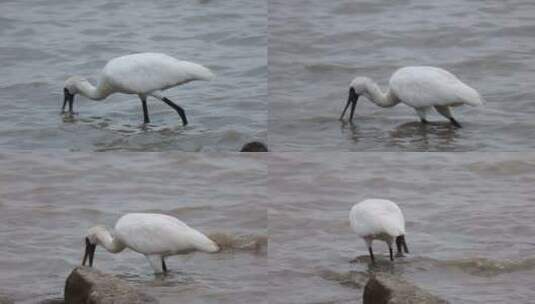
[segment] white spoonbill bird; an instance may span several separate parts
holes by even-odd
[[[403,215],[397,204],[389,200],[379,199],[367,199],[354,205],[351,210],[349,216],[351,227],[356,232],[359,237],[363,238],[369,250],[370,258],[374,264],[375,260],[372,249],[372,241],[376,239],[385,241],[388,244],[390,256],[390,260],[394,261],[392,246],[394,239],[397,244],[397,256],[403,256],[402,248],[405,253],[409,253],[405,238],[405,224]]]
[[[83,266],[89,259],[89,266],[93,266],[93,259],[95,251],[97,245],[101,245],[108,251],[112,253],[117,253],[127,248],[142,254],[148,259],[155,273],[167,272],[167,268],[165,262],[165,257],[173,255],[189,253],[195,251],[200,251],[213,253],[219,251],[219,246],[202,233],[190,227],[176,218],[171,216],[160,214],[138,213],[132,213],[122,216],[117,222],[112,233],[103,226],[95,226],[89,229],[85,239],[86,245],[85,252],[82,263]]]
[[[438,113],[450,120],[453,125],[457,127],[462,127],[453,117],[451,113],[450,107],[464,105],[478,106],[486,103],[477,91],[459,80],[455,75],[441,68],[428,66],[409,66],[397,70],[391,77],[389,83],[389,88],[386,93],[382,92],[377,84],[369,78],[363,77],[357,77],[350,83],[349,96],[346,105],[340,117],[341,121],[342,120],[350,104],[351,109],[349,121],[352,121],[355,109],[359,96],[363,96],[380,107],[392,107],[399,103],[403,103],[415,109],[422,123],[427,123],[426,114],[434,107]]]
[[[196,80],[210,80],[215,76],[208,68],[192,62],[182,61],[161,53],[138,53],[115,58],[109,61],[103,69],[96,87],[83,77],[73,76],[67,79],[64,85],[64,101],[62,109],[63,114],[67,103],[69,103],[69,113],[73,113],[74,95],[80,94],[93,100],[102,100],[114,93],[134,94],[138,95],[142,103],[145,124],[150,122],[147,104],[147,96],[152,96],[162,101],[175,110],[181,118],[184,126],[188,123],[184,110],[163,95],[164,90]]]

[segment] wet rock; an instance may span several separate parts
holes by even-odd
[[[397,277],[383,273],[378,273],[371,276],[365,287],[363,298],[363,303],[366,304],[446,304],[448,302],[433,295],[421,289],[420,288]]]
[[[252,142],[250,142],[246,144],[241,148],[240,152],[268,152],[268,148],[267,147],[264,143],[256,141]]]
[[[67,279],[65,289],[65,304],[134,304],[159,303],[156,299],[139,291],[124,281],[112,275],[104,273],[93,268],[81,266],[74,269]]]
[[[0,295],[0,304],[13,304],[14,302],[10,300],[7,296]]]

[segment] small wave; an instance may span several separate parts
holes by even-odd
[[[368,278],[368,274],[364,272],[353,271],[345,272],[340,272],[329,270],[319,270],[318,275],[322,278],[329,281],[333,281],[338,283],[344,286],[350,287],[354,287],[360,289],[364,287]]]
[[[34,82],[30,82],[20,83],[14,84],[3,87],[0,87],[4,90],[6,90],[23,91],[28,90],[28,88],[39,88],[48,86],[49,84],[45,82],[33,81]]]
[[[39,302],[39,304],[63,304],[65,303],[63,299],[58,297],[53,297],[55,298],[48,298]]]
[[[458,260],[442,261],[438,263],[448,267],[457,268],[472,275],[484,277],[490,277],[506,273],[531,270],[535,269],[535,258],[529,258],[521,260],[505,260],[505,261],[486,259],[488,258],[475,257],[477,258],[473,258]]]
[[[128,135],[134,135],[151,133],[163,136],[172,136],[179,134],[189,127],[177,126],[170,127],[166,125],[146,124],[137,124],[123,123],[118,120],[114,120],[106,117],[93,115],[94,116],[82,117],[78,117],[78,115],[72,115],[67,113],[62,116],[64,123],[76,123],[85,125],[98,130],[106,130],[117,134]]]
[[[81,214],[82,216],[93,217],[101,216],[104,213],[101,211],[96,209],[84,208],[77,208],[79,209],[75,209],[76,213],[77,214]]]
[[[222,250],[251,250],[257,253],[265,253],[267,250],[268,239],[267,236],[261,235],[243,235],[239,236],[226,233],[212,233],[207,236],[218,244]]]
[[[340,71],[357,72],[358,69],[354,67],[348,65],[336,64],[320,63],[316,63],[318,64],[306,64],[304,68],[312,72],[319,72],[336,71]]]
[[[335,116],[321,116],[317,115],[319,116],[313,116],[300,119],[303,123],[318,124],[330,124],[334,122],[338,123],[341,121]]]
[[[500,175],[498,176],[511,175],[526,174],[532,172],[535,167],[535,163],[532,161],[509,160],[495,163],[485,162],[481,161],[472,163],[467,166],[470,171],[483,175],[488,176],[493,176]]]
[[[224,132],[221,137],[220,142],[234,142],[241,141],[242,139],[242,135],[239,131],[235,130],[228,130]]]
[[[214,208],[211,206],[202,205],[200,206],[188,206],[175,208],[170,211],[173,215],[181,215],[186,214],[192,212],[204,210],[209,210]]]

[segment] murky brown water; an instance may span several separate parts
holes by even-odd
[[[454,303],[532,303],[534,298],[535,266],[533,217],[535,213],[535,158],[534,154],[457,153],[285,153],[271,156],[269,162],[269,231],[270,303],[360,303],[368,271],[384,271],[396,274]],[[369,269],[367,250],[362,240],[358,239],[349,226],[348,213],[353,204],[367,198],[386,198],[397,202],[403,210],[407,225],[407,238],[410,254],[392,265],[388,260],[386,243],[374,242],[375,253],[381,255],[378,267]],[[348,262],[357,256],[361,257],[358,263]]]
[[[195,254],[170,258],[168,264],[173,273],[164,279],[153,276],[150,266],[141,255],[130,252],[114,255],[99,249],[96,256],[96,267],[119,276],[158,298],[164,303],[175,303],[177,299],[191,303],[359,303],[369,271],[384,271],[396,274],[454,303],[528,303],[535,295],[532,288],[535,269],[533,216],[535,212],[535,156],[529,153],[273,153],[252,155],[209,153],[122,153],[106,154],[84,153],[10,153],[0,155],[0,239],[4,245],[0,257],[0,293],[14,297],[21,304],[61,297],[65,277],[81,260],[84,230],[98,222],[111,226],[120,215],[129,212],[160,212],[176,216],[209,235],[226,249],[220,254]],[[350,229],[347,217],[350,207],[358,201],[373,197],[387,198],[398,202],[405,214],[410,255],[391,264],[385,259],[386,245],[377,242],[375,248],[380,261],[378,267],[369,269],[366,248]],[[348,263],[356,256],[360,257],[358,263]]]
[[[479,153],[483,151],[528,151],[535,148],[535,56],[535,2],[526,0],[500,1],[364,1],[274,0],[184,1],[96,1],[72,4],[60,0],[0,2],[0,103],[0,293],[24,304],[62,298],[65,278],[81,262],[84,232],[95,223],[110,226],[127,212],[155,212],[173,215],[209,235],[224,248],[221,253],[180,255],[166,260],[171,273],[166,278],[155,276],[143,256],[129,251],[116,255],[97,249],[95,267],[120,277],[166,303],[359,303],[370,271],[392,272],[454,303],[531,303],[535,297],[534,212],[535,157],[533,153]],[[80,74],[94,80],[108,59],[128,53],[155,51],[207,65],[218,77],[210,82],[195,82],[170,90],[168,96],[186,109],[191,124],[183,128],[175,112],[157,101],[149,101],[152,123],[142,128],[142,108],[136,96],[115,95],[101,103],[78,97],[75,107],[80,114],[71,119],[59,115],[63,82],[69,75]],[[484,107],[455,109],[455,116],[465,128],[454,129],[437,114],[426,127],[419,124],[413,110],[402,105],[386,110],[360,100],[354,126],[338,121],[352,77],[368,75],[384,87],[393,71],[405,65],[434,65],[446,68],[482,93],[489,103]],[[371,197],[395,200],[405,213],[411,255],[392,264],[381,258],[387,247],[378,242],[375,246],[380,263],[370,268],[366,249],[349,228],[348,213],[353,204]],[[269,143],[270,153],[253,155],[213,151],[238,151],[245,142],[257,139]],[[386,151],[479,151],[475,153],[390,153]],[[379,151],[384,153],[345,153],[341,151]],[[349,263],[357,255],[358,263]]]
[[[407,0],[402,1],[350,0],[333,1],[311,0],[271,0],[269,8],[269,94],[270,104],[269,141],[275,151],[522,151],[535,148],[535,90],[533,84],[535,72],[535,2],[527,0],[502,1],[496,0],[482,2],[461,0],[447,1]],[[367,76],[377,81],[384,88],[393,72],[398,68],[412,65],[431,65],[446,68],[480,92],[488,102],[486,106],[477,108],[465,107],[454,109],[454,116],[464,125],[463,129],[452,128],[439,114],[430,115],[430,120],[437,123],[424,127],[420,126],[414,110],[404,105],[384,109],[364,100],[359,100],[354,126],[341,123],[338,119],[346,101],[350,81],[357,76]]]
[[[69,4],[59,0],[31,1],[24,0],[0,2],[0,61],[2,68],[0,79],[0,149],[46,149],[84,151],[237,151],[244,143],[253,139],[265,139],[267,126],[267,1],[232,0],[220,3],[216,1],[186,1],[179,4],[175,1],[111,1],[101,0]],[[64,81],[71,75],[82,75],[95,82],[101,69],[109,59],[122,55],[146,51],[166,53],[174,57],[203,64],[214,71],[217,78],[209,82],[202,81],[194,82],[166,91],[167,96],[185,109],[191,124],[183,128],[176,112],[161,102],[148,98],[152,124],[147,128],[141,128],[143,120],[140,100],[136,95],[112,95],[104,101],[93,101],[78,96],[74,109],[80,114],[73,119],[64,119],[59,115]]]
[[[265,303],[268,270],[267,257],[267,213],[263,204],[267,199],[265,189],[267,167],[264,161],[257,156],[184,153],[180,154],[136,153],[98,154],[94,153],[54,154],[19,153],[0,155],[0,238],[2,245],[0,257],[0,294],[6,294],[20,303],[36,303],[43,300],[62,297],[65,279],[71,270],[80,263],[83,252],[83,237],[87,229],[96,223],[112,226],[120,216],[129,212],[153,212],[171,214],[213,237],[225,250],[217,254],[200,253],[167,258],[171,275],[164,278],[153,276],[151,267],[142,255],[128,251],[115,255],[100,248],[96,252],[95,265],[98,269],[118,275],[156,297],[163,303],[177,303],[177,299],[185,303]]]

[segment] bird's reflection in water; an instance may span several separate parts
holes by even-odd
[[[357,124],[352,121],[340,120],[341,122],[341,129],[342,133],[347,133],[347,131],[349,131],[351,135],[351,138],[356,142],[358,142],[360,137],[360,133]]]
[[[61,114],[62,116],[62,122],[65,123],[76,123],[78,121],[77,116],[78,115],[74,113],[70,113],[66,112]]]
[[[160,287],[170,287],[180,285],[185,285],[194,283],[197,280],[194,278],[195,274],[179,271],[174,270],[170,270],[166,273],[151,273],[149,272],[145,273],[133,272],[117,273],[116,276],[121,279],[125,280],[131,283],[151,286]]]
[[[391,131],[389,139],[391,146],[401,146],[404,148],[410,148],[414,150],[436,150],[440,147],[449,146],[453,145],[459,137],[460,129],[447,122],[429,122],[425,124],[417,121],[402,124]]]

